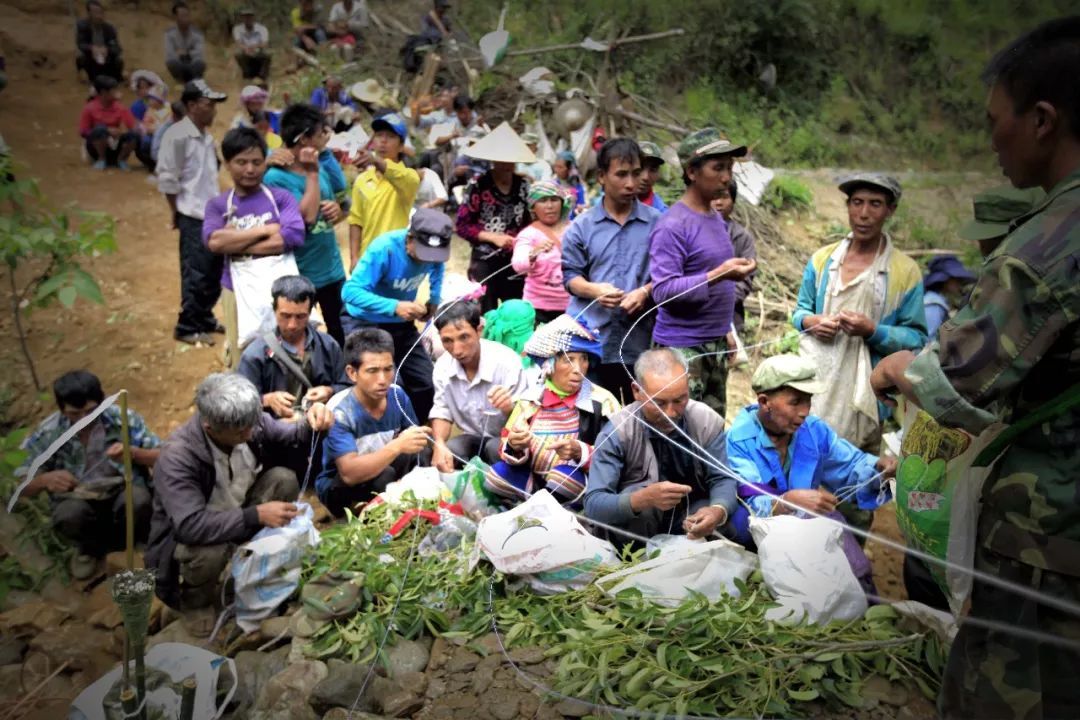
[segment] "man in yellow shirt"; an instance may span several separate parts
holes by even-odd
[[[353,185],[351,210],[348,217],[349,229],[350,272],[373,239],[386,232],[408,227],[410,214],[420,183],[419,173],[401,163],[401,156],[407,134],[405,122],[397,113],[390,113],[372,121],[373,137],[369,148],[361,151],[356,165],[363,169]]]

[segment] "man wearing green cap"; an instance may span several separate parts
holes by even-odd
[[[881,421],[890,412],[876,401],[869,383],[870,372],[882,356],[901,350],[918,350],[927,340],[921,271],[912,259],[895,248],[883,227],[895,210],[902,194],[899,182],[891,176],[872,172],[858,172],[841,180],[839,188],[846,196],[851,231],[843,241],[825,246],[814,253],[806,266],[792,322],[797,330],[807,332],[800,339],[800,353],[812,359],[827,390],[814,397],[812,412],[827,422],[839,435],[864,450],[876,453],[880,444]]]
[[[726,339],[732,328],[736,283],[755,270],[756,261],[735,257],[725,220],[710,204],[730,183],[734,158],[744,156],[747,149],[723,138],[715,128],[707,128],[691,134],[680,143],[679,152],[686,189],[679,201],[657,221],[650,236],[650,269],[653,286],[652,297],[658,306],[653,337],[656,344],[679,349],[690,363],[690,397],[706,404],[723,417],[726,409],[726,356],[729,351]]]
[[[764,359],[753,375],[751,385],[758,402],[747,406],[736,416],[726,436],[728,463],[742,480],[737,494],[745,501],[733,513],[731,527],[734,541],[753,548],[748,518],[797,513],[804,510],[842,520],[836,509],[839,499],[849,495],[863,510],[873,510],[889,497],[882,493],[883,478],[895,474],[896,460],[865,453],[838,436],[823,420],[811,414],[811,398],[825,391],[827,386],[818,379],[815,364],[807,358],[792,354],[783,354]],[[851,532],[844,531],[842,546],[854,573],[866,592],[874,592],[871,564]]]
[[[1017,189],[1008,184],[990,189],[974,196],[974,218],[959,229],[958,236],[965,240],[978,242],[981,254],[986,257],[998,246],[1008,233],[1012,222],[1030,213],[1036,205],[1045,198],[1045,192],[1040,188]]]
[[[1080,442],[1080,144],[1080,94],[1075,78],[1080,62],[1080,15],[1049,21],[1011,43],[993,58],[983,76],[991,86],[987,106],[992,145],[1005,175],[1018,188],[1042,188],[1048,195],[1029,212],[1011,222],[1011,230],[982,266],[968,304],[941,327],[938,339],[916,356],[906,351],[882,359],[871,378],[874,390],[883,396],[901,393],[943,425],[978,434],[997,421],[1012,423],[1007,443],[982,488],[981,511],[975,538],[975,568],[1004,582],[1005,587],[974,580],[968,615],[952,645],[938,706],[944,718],[1080,718],[1080,613]],[[1032,598],[1009,588],[1015,584],[1037,593]]]
[[[639,145],[642,155],[642,170],[638,195],[639,201],[654,208],[661,213],[666,213],[668,207],[660,195],[654,192],[654,186],[660,176],[660,167],[665,164],[660,148],[656,143],[648,141],[640,141]]]

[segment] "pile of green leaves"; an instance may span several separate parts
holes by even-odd
[[[468,557],[473,547],[467,539],[454,554],[423,554],[412,551],[430,527],[424,522],[408,527],[393,541],[384,544],[383,537],[401,512],[385,504],[370,508],[361,518],[350,518],[323,531],[317,551],[304,567],[302,583],[337,571],[364,573],[361,607],[354,616],[336,621],[322,628],[312,639],[308,654],[317,658],[340,657],[355,662],[372,660],[389,624],[395,634],[411,639],[424,634],[438,635],[463,630],[470,637],[481,635],[490,624],[487,611],[488,589],[492,575],[484,567],[468,573]]]
[[[75,549],[55,531],[52,524],[48,498],[45,493],[36,497],[21,499],[15,507],[15,521],[21,523],[22,529],[18,536],[19,549],[34,548],[51,561],[51,565],[40,570],[32,570],[29,563],[21,562],[19,557],[8,553],[0,557],[0,607],[11,590],[37,591],[49,580],[55,578],[63,582],[68,580],[68,562]],[[27,452],[19,447],[26,434],[26,430],[17,430],[0,437],[0,498],[5,504],[18,485],[18,479],[14,477],[14,472],[25,460]]]
[[[483,563],[470,573],[467,568],[472,546],[467,542],[451,553],[423,555],[412,549],[427,531],[427,524],[410,527],[385,545],[381,542],[388,527],[400,512],[381,505],[365,515],[329,529],[304,571],[305,581],[330,570],[365,572],[364,599],[356,615],[325,626],[308,647],[310,655],[370,662],[389,623],[393,632],[411,638],[425,633],[466,640],[491,632],[494,619],[507,647],[540,647],[556,663],[552,690],[598,705],[639,709],[664,715],[791,715],[799,704],[817,700],[860,708],[862,682],[873,673],[893,681],[914,682],[931,699],[937,691],[945,653],[933,634],[900,630],[895,610],[888,606],[872,607],[861,620],[820,626],[789,626],[766,619],[766,611],[775,605],[756,572],[746,584],[738,583],[742,595],[713,602],[696,593],[676,608],[659,607],[631,589],[611,598],[594,585],[555,596],[540,596],[508,584]]]

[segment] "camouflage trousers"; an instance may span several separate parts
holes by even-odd
[[[703,402],[719,414],[726,422],[726,395],[728,347],[725,337],[718,340],[685,348],[673,348],[683,355],[689,365],[689,390],[691,399]]]
[[[1052,608],[999,587],[975,580],[969,617],[994,623],[1003,627],[990,628],[963,622],[951,649],[938,703],[941,716],[949,720],[975,718],[985,719],[1052,720],[1080,717],[1080,651],[1007,632],[1009,628],[1038,631],[1074,644],[1080,643],[1080,619],[1075,614]],[[1027,565],[980,547],[976,555],[975,568],[997,577],[1073,603],[1080,602],[1080,579]]]

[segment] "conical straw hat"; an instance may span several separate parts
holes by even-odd
[[[466,155],[475,159],[497,162],[531,163],[536,161],[536,157],[526,144],[507,122],[503,122],[491,132],[462,151]]]

